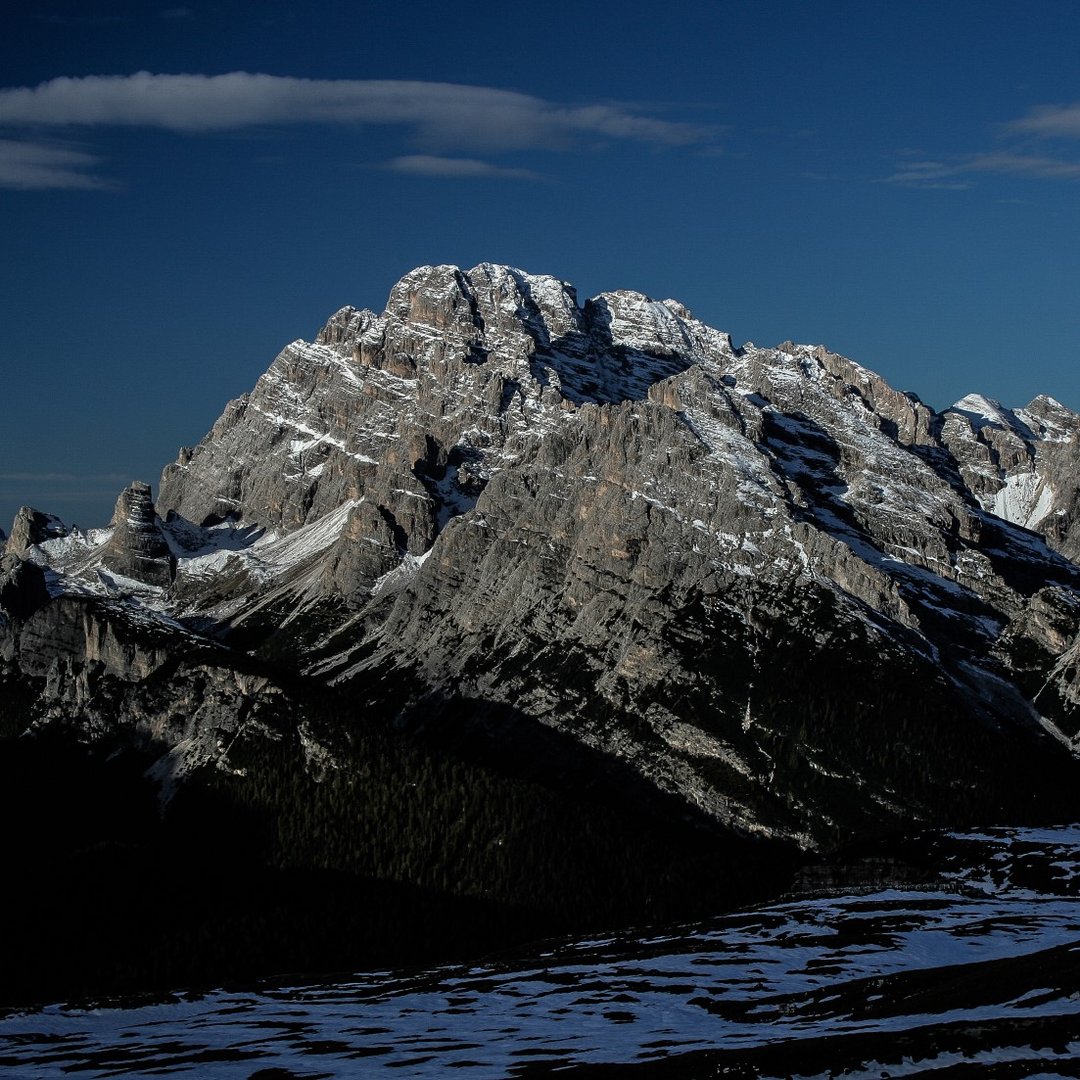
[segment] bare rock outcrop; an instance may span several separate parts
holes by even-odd
[[[44,573],[36,564],[23,560],[12,554],[0,555],[0,611],[24,621],[50,600]]]
[[[175,564],[167,541],[158,521],[149,485],[136,481],[129,485],[119,496],[111,523],[112,533],[101,552],[101,561],[109,570],[139,582],[166,588],[173,579]]]
[[[68,529],[61,520],[53,515],[39,511],[24,505],[19,509],[14,520],[11,531],[6,540],[5,551],[10,554],[21,556],[31,547],[53,539],[61,538],[67,535]]]

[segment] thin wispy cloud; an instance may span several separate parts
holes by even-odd
[[[385,80],[320,80],[238,72],[213,76],[194,74],[155,74],[143,71],[129,76],[60,77],[33,87],[0,88],[0,126],[134,126],[194,133],[233,130],[262,125],[325,124],[405,126],[422,150],[561,148],[581,138],[628,140],[657,145],[685,145],[709,139],[712,130],[699,125],[657,118],[609,104],[568,106],[513,91],[459,84]]]
[[[1014,148],[934,160],[907,160],[899,162],[894,173],[878,182],[925,189],[963,190],[972,186],[978,174],[1021,177],[1039,180],[1080,180],[1080,161],[1070,160],[1067,153],[1060,145],[1054,146],[1053,140],[1080,139],[1080,104],[1066,106],[1036,106],[1025,116],[1000,126],[999,132]],[[1066,155],[1041,152],[1048,144],[1050,149]]]
[[[1052,180],[1080,180],[1080,163],[1044,156],[999,152],[974,155],[953,161],[916,161],[904,163],[891,175],[882,179],[884,183],[926,189],[962,190],[972,187],[973,181],[969,178],[977,174],[1007,175]]]
[[[0,473],[0,483],[35,483],[48,484],[57,483],[70,484],[79,482],[96,484],[127,483],[131,479],[124,474],[112,473],[77,474],[68,472],[20,472],[16,471]]]
[[[1053,138],[1080,139],[1080,103],[1066,106],[1057,105],[1053,106],[1045,105],[1032,108],[1026,116],[1006,124],[1004,129],[1010,133]]]
[[[451,158],[432,155],[407,155],[392,159],[381,166],[386,170],[415,176],[453,178],[507,178],[529,180],[543,179],[540,175],[530,170],[519,168],[501,167],[480,159]]]
[[[20,190],[113,190],[118,186],[112,181],[93,174],[91,170],[100,164],[100,158],[84,151],[67,147],[28,141],[0,139],[0,188]]]
[[[75,508],[73,512],[81,514],[88,501],[97,500],[105,504],[116,499],[120,492],[132,479],[131,475],[108,472],[80,474],[68,472],[32,471],[11,471],[0,473],[0,498],[11,504],[19,503],[47,509],[64,511],[69,505]],[[0,528],[9,529],[10,522],[0,521]],[[65,516],[64,520],[70,525],[72,521]]]
[[[1051,157],[1003,152],[978,155],[966,163],[967,171],[1029,176],[1041,179],[1080,179],[1080,163]]]
[[[104,487],[80,486],[73,488],[52,488],[32,494],[28,503],[25,488],[6,489],[0,486],[0,497],[8,500],[19,501],[36,509],[48,508],[44,512],[62,511],[58,514],[67,526],[77,524],[79,519],[73,516],[77,513],[81,519],[84,508],[89,501],[97,501],[106,503],[117,498],[121,488],[116,486]],[[12,522],[0,522],[0,528],[7,530]],[[66,504],[75,504],[75,510],[65,510]]]
[[[891,176],[883,177],[879,182],[902,186],[926,189],[962,190],[971,187],[971,182],[959,178],[961,170],[958,165],[930,160],[919,160],[902,163]]]

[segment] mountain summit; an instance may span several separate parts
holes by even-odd
[[[144,484],[127,489],[110,528],[81,534],[28,510],[13,527],[0,586],[5,679],[28,689],[36,726],[63,725],[81,738],[152,742],[162,753],[154,774],[169,785],[204,767],[234,772],[238,734],[289,729],[282,703],[305,687],[329,688],[351,704],[338,725],[289,733],[310,770],[333,768],[335,738],[369,715],[527,772],[530,782],[600,774],[724,830],[816,848],[897,826],[1061,814],[1076,790],[1080,635],[1080,417],[1047,396],[1015,411],[973,394],[941,413],[822,345],[738,346],[675,302],[617,290],[580,303],[571,285],[501,265],[418,267],[393,287],[384,312],[342,308],[311,341],[288,344],[248,394],[230,403],[207,436],[163,470],[155,514]],[[49,594],[27,602],[24,564],[43,571]]]

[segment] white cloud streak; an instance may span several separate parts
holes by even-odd
[[[1044,156],[999,152],[979,155],[969,160],[966,164],[967,171],[1019,175],[1024,175],[1042,179],[1080,179],[1080,163]]]
[[[128,76],[60,77],[36,86],[0,89],[0,126],[137,126],[193,133],[232,130],[257,126],[314,123],[357,125],[399,125],[410,129],[416,142],[424,149],[514,150],[539,147],[557,149],[582,138],[630,140],[655,145],[686,145],[707,140],[713,131],[703,126],[648,117],[615,105],[562,106],[531,95],[486,87],[415,81],[367,80],[318,80],[240,72],[211,76],[196,74],[156,74],[144,71]]]
[[[1038,106],[1031,109],[1027,115],[1006,125],[1006,130],[1013,133],[1053,138],[1080,138],[1080,103],[1066,106]]]
[[[916,161],[903,163],[891,176],[884,178],[882,182],[896,185],[926,189],[962,190],[972,187],[972,181],[965,178],[975,174],[990,174],[1020,176],[1037,179],[1080,180],[1080,163],[1044,156],[1020,154],[1009,152],[996,152],[971,156],[951,162],[931,161]]]
[[[479,159],[453,158],[430,155],[408,155],[392,159],[382,166],[386,170],[406,174],[427,177],[458,178],[507,178],[531,180],[543,179],[538,174],[530,170],[518,168],[501,167]]]
[[[901,186],[925,189],[963,190],[971,186],[970,182],[958,178],[961,170],[955,165],[934,161],[913,161],[902,163],[892,175],[884,178],[879,182]]]
[[[100,163],[100,158],[83,151],[57,145],[0,138],[0,188],[27,190],[63,189],[72,190],[111,190],[116,188],[116,183],[86,172]]]
[[[25,488],[0,489],[0,497],[10,501],[29,506],[35,509],[49,508],[44,512],[52,512],[52,508],[59,504],[73,503],[84,504],[88,501],[115,499],[120,493],[121,487],[98,488],[82,487],[71,489],[52,489],[41,492],[36,492],[29,496],[30,501],[26,501],[28,497]],[[0,522],[0,528],[7,529],[12,522]],[[65,518],[65,524],[72,525],[71,518]]]
[[[1063,140],[1080,139],[1080,104],[1074,105],[1039,105],[1028,110],[1027,116],[999,125],[998,132],[1012,143],[1011,147],[986,153],[973,153],[936,161],[901,161],[891,176],[882,177],[877,183],[913,188],[936,188],[959,190],[972,187],[974,175],[1013,176],[1039,180],[1080,180],[1080,162],[1061,145]],[[1050,153],[1043,150],[1050,143]]]
[[[0,483],[25,482],[46,484],[53,483],[61,483],[68,484],[76,482],[95,483],[128,483],[131,479],[125,474],[115,473],[77,474],[65,472],[8,472],[0,474]]]
[[[999,126],[999,134],[1012,137],[1013,148],[936,160],[901,161],[892,175],[882,178],[880,182],[916,188],[961,190],[972,186],[971,177],[977,174],[1022,177],[1041,180],[1080,181],[1080,161],[1053,155],[1064,151],[1059,141],[1080,139],[1080,103],[1070,105],[1042,105],[1031,108],[1024,117]],[[1047,143],[1056,141],[1050,153],[1040,152]]]

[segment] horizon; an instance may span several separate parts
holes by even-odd
[[[582,297],[623,288],[677,301],[737,342],[825,344],[941,410],[973,392],[1017,409],[1041,393],[1080,409],[1080,378],[1072,353],[1078,335],[1080,96],[1071,55],[1080,9],[1056,1],[1031,9],[1002,1],[904,9],[881,3],[838,2],[817,10],[786,0],[752,6],[678,3],[660,18],[606,2],[452,18],[428,0],[404,10],[323,0],[298,11],[285,2],[152,5],[127,1],[11,5],[0,18],[0,208],[7,238],[0,342],[9,384],[1,414],[0,529],[24,503],[84,528],[106,525],[120,490],[136,478],[154,486],[180,446],[197,444],[229,400],[247,392],[287,342],[310,337],[342,305],[381,310],[393,283],[418,264],[499,262],[570,281]]]

